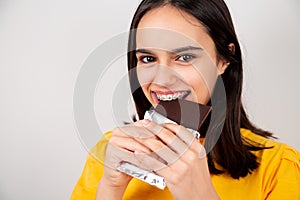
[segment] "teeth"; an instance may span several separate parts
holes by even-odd
[[[179,95],[177,94],[176,93],[173,97],[173,100],[177,99]]]
[[[176,93],[173,95],[170,94],[166,95],[162,94],[164,95],[156,94],[156,95],[159,100],[164,101],[169,101],[183,98],[187,93],[188,92],[179,92],[181,93]]]
[[[186,93],[183,93],[179,95],[178,98],[182,98],[185,94]]]

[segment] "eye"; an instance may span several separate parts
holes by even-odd
[[[151,56],[143,56],[139,58],[140,61],[144,63],[148,63],[156,61],[155,57]]]
[[[190,54],[186,54],[178,56],[176,60],[185,62],[189,62],[195,58],[195,56]]]

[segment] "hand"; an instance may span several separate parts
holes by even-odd
[[[136,138],[142,139],[151,138],[155,138],[155,136],[143,126],[141,121],[118,128],[115,128],[112,132],[112,136],[109,141],[107,146],[106,153],[104,173],[99,185],[98,191],[104,191],[105,188],[106,192],[108,187],[112,193],[119,193],[117,196],[121,197],[127,186],[132,177],[125,174],[115,169],[118,167],[122,161],[126,161],[136,165],[141,166],[146,170],[157,169],[165,167],[165,165],[157,159],[153,158],[156,156],[151,157],[151,150],[138,141]],[[114,194],[115,199],[116,195]]]
[[[152,138],[148,138],[141,141],[147,147],[158,155],[167,162],[167,166],[161,169],[155,170],[156,173],[162,176],[166,179],[168,187],[175,199],[208,199],[210,200],[219,198],[212,184],[206,158],[206,153],[204,147],[193,136],[187,129],[182,126],[173,124],[166,124],[161,126],[147,120],[147,124],[143,126],[147,129],[159,139]]]

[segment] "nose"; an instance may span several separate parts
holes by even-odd
[[[139,81],[142,86],[148,84],[154,84],[162,86],[168,88],[170,88],[180,79],[180,75],[173,69],[177,66],[173,63],[172,62],[168,55],[162,54],[159,55],[161,56],[157,56],[157,58],[156,62],[151,65],[142,65],[137,68],[137,72]]]
[[[177,76],[178,76],[176,72],[172,67],[164,65],[159,64],[157,67],[157,68],[153,81],[155,84],[167,87],[172,85],[173,84],[177,81]]]

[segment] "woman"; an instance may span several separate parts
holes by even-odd
[[[257,128],[249,121],[241,102],[242,82],[243,77],[241,52],[229,11],[223,0],[201,0],[197,1],[185,0],[143,0],[138,8],[132,21],[129,40],[128,65],[131,87],[139,118],[142,119],[145,111],[170,97],[175,99],[180,97],[190,101],[214,106],[212,99],[217,87],[218,80],[222,79],[226,95],[226,113],[220,136],[216,144],[210,141],[209,135],[218,134],[208,128],[210,117],[200,131],[205,138],[200,142],[193,138],[187,141],[182,138],[189,136],[190,132],[180,125],[169,124],[159,125],[147,120],[141,120],[129,125],[114,130],[106,134],[92,150],[87,160],[84,171],[73,192],[71,199],[205,199],[300,199],[300,155],[296,150],[286,145],[272,140],[272,134]],[[134,163],[140,167],[155,171],[159,175],[165,177],[168,189],[160,190],[114,169],[122,161],[122,157],[132,157]],[[207,155],[203,153],[202,143],[204,139]],[[168,154],[160,154],[160,149],[167,149]],[[152,151],[156,153],[157,157],[151,156]],[[140,160],[141,157],[133,155],[142,155],[144,160]],[[105,165],[98,161],[105,160]]]

